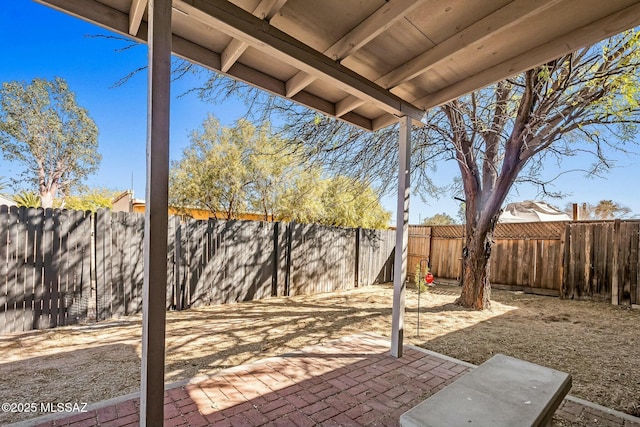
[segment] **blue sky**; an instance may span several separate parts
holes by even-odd
[[[103,158],[99,171],[86,181],[89,186],[124,190],[130,188],[132,181],[136,197],[144,199],[145,177],[146,111],[146,72],[139,73],[123,86],[114,88],[114,83],[132,71],[146,64],[146,46],[140,46],[121,52],[116,51],[123,44],[90,35],[109,34],[103,29],[28,0],[5,1],[0,11],[0,36],[3,48],[3,58],[0,64],[0,82],[13,80],[30,81],[36,77],[52,78],[56,76],[63,77],[75,93],[78,104],[86,108],[100,129],[99,150]],[[549,201],[561,207],[570,202],[586,202],[594,204],[603,199],[610,199],[629,207],[636,214],[640,214],[640,199],[632,189],[640,180],[637,156],[628,157],[617,155],[619,167],[608,174],[606,179],[590,179],[579,173],[566,175],[555,183],[556,188],[573,195],[569,198]],[[172,85],[171,159],[178,159],[183,148],[188,144],[190,132],[199,127],[208,113],[212,113],[225,124],[230,124],[245,113],[244,103],[230,101],[214,105],[202,103],[194,94],[176,97],[199,83],[196,77],[189,77]],[[449,196],[424,204],[415,197],[411,201],[411,223],[444,211],[455,217],[458,210],[457,203]],[[457,168],[454,164],[438,164],[437,182],[444,185],[456,174]],[[538,191],[532,187],[524,187],[512,192],[510,201],[536,198]],[[19,171],[19,167],[0,159],[0,177],[9,177]],[[563,169],[590,163],[589,158],[576,158],[563,165]],[[382,199],[386,208],[395,212],[395,195]],[[557,166],[549,166],[546,173],[552,177],[558,173]]]

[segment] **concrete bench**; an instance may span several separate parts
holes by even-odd
[[[400,421],[400,427],[494,427],[545,426],[550,425],[553,414],[571,388],[571,378],[569,374],[503,355],[497,354],[474,370],[468,373],[402,415]]]

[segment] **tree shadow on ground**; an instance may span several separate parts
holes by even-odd
[[[0,412],[0,425],[47,414],[39,404],[72,402],[94,404],[106,399],[136,391],[140,388],[139,376],[130,376],[128,372],[135,369],[139,370],[140,360],[135,346],[124,344],[109,344],[82,349],[78,348],[53,354],[16,361],[0,364],[0,376],[2,383],[0,390],[0,401],[10,403],[35,403],[37,407],[35,412]],[[80,393],[76,392],[79,384],[89,384],[91,388],[90,393],[86,390]]]

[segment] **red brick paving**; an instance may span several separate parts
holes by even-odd
[[[269,426],[398,426],[400,415],[466,373],[471,367],[407,346],[401,359],[394,359],[388,352],[388,341],[364,334],[341,339],[327,345],[309,347],[298,353],[281,356],[225,370],[200,382],[170,388],[165,392],[164,427],[193,427],[216,426],[246,427]],[[138,426],[139,399],[130,399],[69,417],[46,421],[35,419],[31,425],[42,427],[64,426],[75,427],[107,426],[120,427]],[[555,415],[562,418],[591,425],[618,427],[640,427],[640,423],[571,401],[565,400]]]

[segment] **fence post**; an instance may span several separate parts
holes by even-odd
[[[355,287],[357,288],[359,285],[359,279],[360,257],[360,251],[361,235],[362,229],[359,227],[355,229],[356,234],[355,247],[355,275],[354,273],[355,281]]]
[[[614,236],[613,247],[612,270],[612,281],[611,290],[612,288],[611,303],[614,305],[619,305],[619,261],[620,230],[621,224],[620,220],[618,219],[614,221]]]
[[[271,296],[277,296],[278,275],[279,263],[279,234],[280,222],[275,222],[273,232],[273,262],[272,277]]]
[[[284,296],[290,296],[291,275],[292,253],[292,248],[293,228],[296,222],[290,222],[287,226],[286,238],[287,240],[286,244],[287,249],[286,258],[285,283]]]
[[[571,225],[569,222],[565,227],[564,238],[563,236],[562,242],[564,255],[563,258],[563,273],[562,275],[563,279],[560,288],[560,298],[565,298],[566,296],[567,290],[569,283],[571,260],[572,253],[571,250]]]
[[[97,291],[97,219],[97,212],[89,212],[90,220],[91,237],[90,240],[90,264],[89,271],[90,283],[89,296],[87,306],[87,321],[97,321],[97,299],[96,295]]]
[[[10,327],[8,319],[9,317],[8,311],[9,303],[9,291],[10,287],[8,282],[9,270],[9,265],[7,262],[10,245],[9,238],[10,233],[9,210],[8,206],[4,205],[0,205],[0,334],[14,332]]]
[[[181,270],[182,252],[182,225],[179,220],[179,215],[174,217],[175,226],[174,243],[174,299],[173,303],[177,311],[183,310],[183,299],[181,282],[182,280]],[[178,218],[177,223],[175,218]]]

